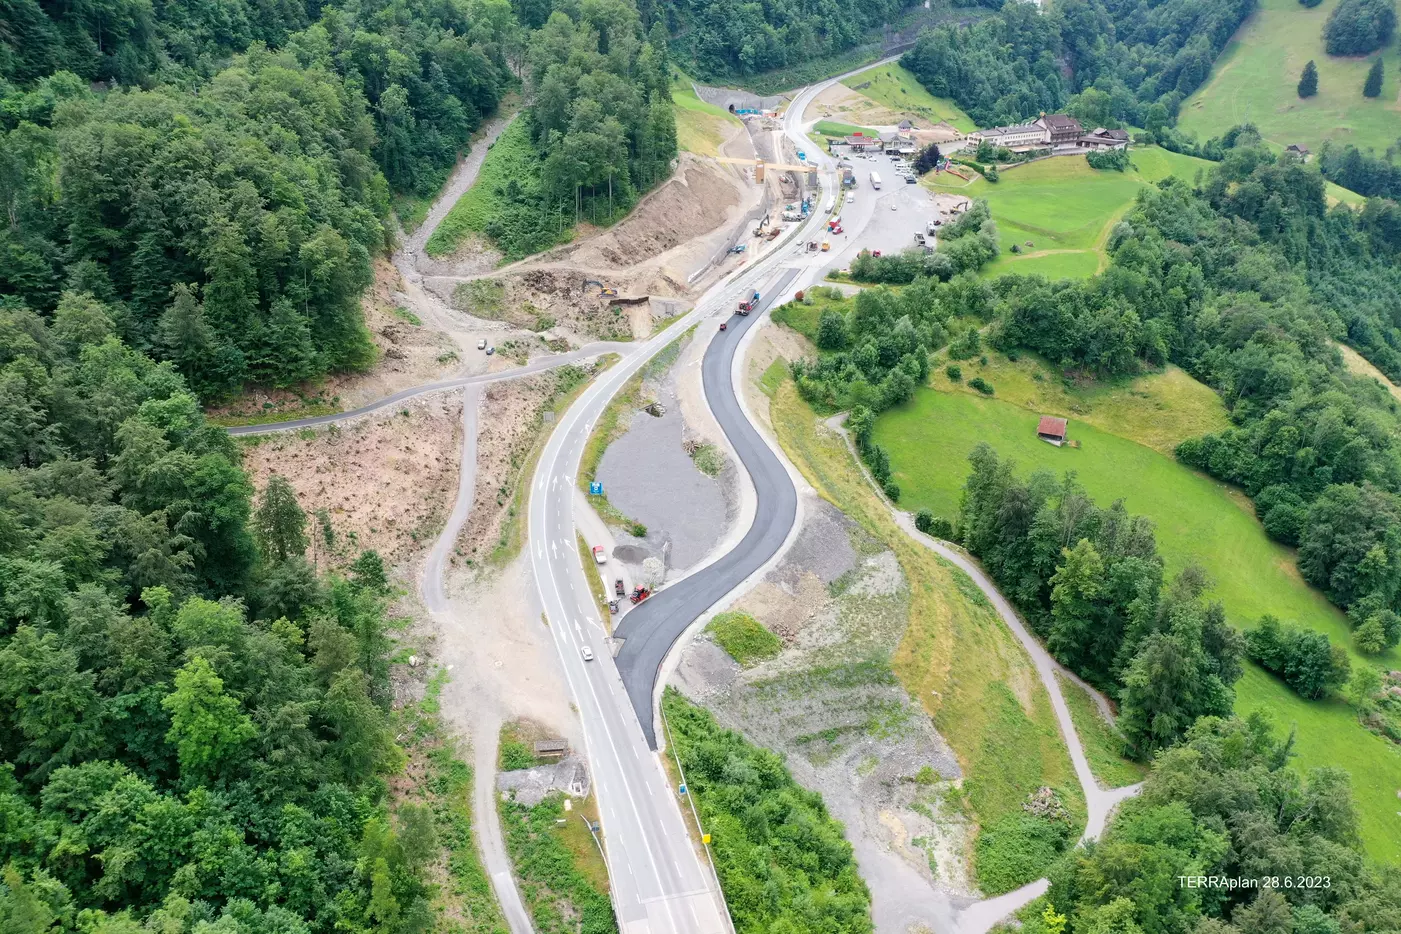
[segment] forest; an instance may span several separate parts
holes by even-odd
[[[1389,931],[1401,926],[1401,870],[1368,863],[1357,844],[1357,821],[1346,772],[1332,767],[1312,769],[1305,776],[1290,766],[1292,737],[1280,737],[1261,715],[1247,719],[1206,717],[1190,728],[1183,742],[1160,754],[1140,794],[1125,801],[1101,840],[1072,849],[1049,871],[1050,890],[1023,915],[1024,934],[1088,934],[1113,931],[1128,934],[1337,934],[1341,931]],[[1186,884],[1200,876],[1259,881],[1254,885],[1235,887]]]
[[[109,306],[120,338],[132,347],[175,364],[201,399],[228,395],[248,382],[282,386],[373,361],[373,350],[360,318],[359,294],[370,281],[370,256],[390,243],[390,193],[432,194],[441,185],[458,152],[513,79],[506,54],[520,41],[510,6],[495,0],[427,8],[377,0],[303,9],[284,3],[281,21],[238,3],[159,7],[117,3],[118,10],[59,8],[50,15],[31,0],[19,0],[18,29],[0,34],[0,195],[9,221],[0,232],[0,299],[51,315],[65,291]]]
[[[225,917],[232,929],[247,932],[423,931],[430,922],[422,833],[390,819],[383,776],[402,765],[390,725],[388,585],[382,561],[366,552],[344,574],[320,572],[306,560],[307,524],[286,482],[275,476],[256,497],[227,433],[206,422],[182,375],[121,342],[114,308],[65,292],[50,322],[29,309],[0,309],[0,357],[5,392],[0,498],[0,810],[0,927],[16,934],[49,934],[54,931],[189,932]]]
[[[933,95],[952,99],[982,126],[1015,124],[1033,119],[1040,113],[1065,109],[1093,125],[1125,124],[1147,128],[1150,133],[1172,125],[1182,101],[1205,81],[1216,58],[1239,25],[1256,9],[1256,0],[1168,0],[1159,4],[1138,0],[1077,0],[1052,6],[1044,15],[1034,5],[1023,3],[989,4],[1000,12],[969,26],[949,25],[925,32],[901,61]]]
[[[1198,190],[1174,178],[1145,193],[1112,235],[1110,270],[1091,281],[1051,283],[1036,277],[999,278],[991,339],[997,347],[1034,349],[1058,364],[1111,378],[1172,361],[1218,391],[1231,413],[1231,429],[1184,442],[1176,449],[1179,459],[1247,491],[1271,537],[1298,547],[1300,572],[1347,612],[1355,628],[1383,633],[1382,646],[1401,641],[1401,499],[1401,469],[1396,404],[1376,382],[1348,374],[1331,342],[1346,339],[1382,365],[1399,342],[1394,233],[1372,221],[1381,206],[1354,212],[1344,207],[1327,208],[1319,172],[1288,158],[1275,158],[1246,133]]]
[[[812,5],[783,0],[772,0],[762,4],[737,2],[733,0],[669,0],[665,3],[643,0],[638,4],[647,23],[661,22],[676,39],[677,56],[695,76],[708,80],[743,77],[800,64],[847,50],[863,42],[871,30],[896,21],[906,8],[916,5],[910,0],[879,0],[872,2],[841,0]]]

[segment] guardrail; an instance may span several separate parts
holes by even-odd
[[[705,851],[715,884],[716,891],[720,898],[731,934],[736,934],[736,930],[718,875],[709,843],[705,842],[705,833],[691,792],[684,776],[684,770],[680,762],[664,708],[659,705],[667,740],[668,748],[672,755],[682,785],[687,787],[686,796],[698,830],[701,835],[701,843]]]

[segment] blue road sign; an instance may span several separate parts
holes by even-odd
[[[595,481],[590,483],[590,487],[589,491],[591,495],[603,495],[603,483]]]

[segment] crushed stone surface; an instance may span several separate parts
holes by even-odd
[[[843,822],[864,879],[871,888],[876,930],[905,933],[946,917],[976,894],[967,871],[967,848],[972,832],[958,806],[962,774],[956,755],[895,677],[889,662],[905,630],[909,611],[909,587],[895,555],[827,502],[809,493],[804,495],[802,531],[778,565],[734,607],[752,615],[782,639],[785,647],[777,658],[742,670],[707,632],[686,647],[671,683],[750,741],[783,754],[797,782],[821,794],[832,815]]]
[[[738,509],[733,466],[727,462],[716,478],[699,470],[683,445],[689,432],[678,398],[676,369],[686,357],[683,353],[658,379],[644,381],[641,398],[659,403],[663,414],[658,416],[641,409],[632,414],[627,431],[608,446],[596,471],[610,502],[623,514],[648,527],[645,540],[620,533],[614,553],[620,560],[640,564],[647,556],[661,556],[669,570],[685,570],[704,558],[724,535]]]
[[[527,807],[533,807],[554,791],[558,791],[580,799],[588,796],[591,784],[584,758],[576,755],[569,755],[554,763],[524,769],[497,773],[496,782],[498,790],[511,797],[517,802]]]

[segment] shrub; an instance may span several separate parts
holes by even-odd
[[[990,384],[980,377],[976,377],[969,381],[968,385],[975,389],[982,394],[990,396],[994,394],[994,387]]]
[[[499,754],[501,771],[511,771],[530,768],[534,766],[536,762],[532,749],[523,742],[513,738],[507,738],[502,741]]]
[[[976,843],[975,864],[979,887],[989,896],[1006,893],[1036,879],[1064,848],[1070,834],[1070,826],[1065,823],[1021,812],[1008,814],[983,830]]]
[[[1384,76],[1383,58],[1378,57],[1369,69],[1363,87],[1363,96],[1370,98],[1376,98],[1381,94]]]
[[[915,516],[915,525],[917,530],[932,537],[947,540],[952,540],[953,534],[953,526],[949,519],[933,515],[929,510],[920,510]]]
[[[961,367],[955,364],[950,364],[945,368],[945,372],[948,378],[953,381],[960,381],[962,377]]]
[[[1129,156],[1126,149],[1111,149],[1102,151],[1093,151],[1086,154],[1087,163],[1096,170],[1109,170],[1122,172],[1126,171],[1130,164]]]
[[[888,479],[882,484],[882,488],[889,499],[893,502],[898,502],[901,494],[900,486],[892,479]]]
[[[763,660],[776,656],[781,650],[782,644],[778,637],[768,630],[753,617],[743,612],[733,611],[717,614],[706,627],[721,647],[743,667],[749,667]]]
[[[1260,625],[1246,633],[1246,651],[1248,656],[1263,667],[1279,676],[1302,697],[1312,700],[1322,698],[1331,690],[1347,682],[1351,665],[1346,653],[1341,647],[1332,646],[1327,636],[1321,633],[1286,626],[1274,617],[1267,615],[1261,619]]]

